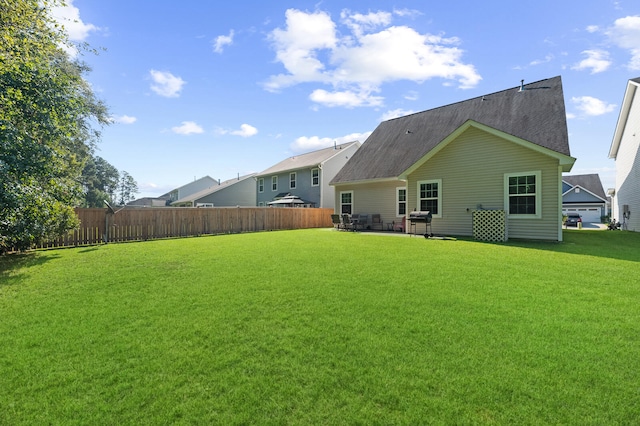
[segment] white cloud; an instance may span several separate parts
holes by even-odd
[[[112,120],[117,123],[122,124],[132,124],[136,122],[138,118],[132,116],[122,115],[123,116],[112,117]]]
[[[78,8],[73,5],[73,0],[68,0],[66,6],[58,6],[51,8],[52,17],[63,26],[71,41],[83,41],[88,37],[90,32],[99,30],[99,28],[92,24],[85,24],[80,17],[80,12]]]
[[[613,42],[620,48],[628,50],[631,56],[631,58],[628,64],[628,68],[632,70],[640,70],[640,16],[628,16],[623,18],[617,19],[614,23],[613,27],[609,28],[606,33]]]
[[[390,110],[385,113],[380,117],[380,121],[384,121],[408,115],[413,113],[416,112],[412,110],[396,109],[394,110]]]
[[[413,9],[409,9],[403,8],[405,9],[394,9],[393,13],[398,16],[403,17],[417,17],[423,14],[421,11]]]
[[[385,83],[401,80],[421,82],[434,78],[456,81],[461,88],[475,87],[481,79],[474,66],[462,61],[463,52],[458,46],[461,42],[455,37],[447,38],[441,35],[422,34],[406,26],[390,26],[393,14],[386,12],[369,13],[365,15],[344,10],[341,15],[341,22],[347,29],[338,32],[337,25],[326,12],[318,11],[309,13],[290,8],[286,13],[286,26],[272,31],[269,37],[276,52],[276,59],[284,66],[286,73],[271,76],[265,84],[265,90],[276,91],[301,83],[316,83],[333,85],[333,91],[314,89],[310,97],[313,101],[329,106],[380,106],[384,97],[372,96]]]
[[[290,8],[286,12],[287,30],[275,29],[269,36],[275,47],[277,59],[282,63],[289,73],[284,75],[272,76],[271,81],[266,84],[266,89],[275,91],[288,86],[307,81],[329,81],[323,74],[324,65],[317,57],[317,50],[335,48],[336,42],[335,25],[328,14],[323,12],[307,13]]]
[[[245,137],[250,137],[255,135],[258,133],[258,129],[248,124],[242,124],[238,130],[231,130],[220,128],[215,129],[216,134],[221,135],[229,134],[237,136]]]
[[[404,97],[406,100],[415,101],[419,99],[419,93],[416,91],[409,91]]]
[[[607,103],[599,99],[589,96],[583,96],[581,97],[573,97],[571,100],[578,110],[582,112],[585,116],[597,116],[605,114],[614,111],[617,105]],[[574,116],[569,118],[576,117]]]
[[[214,44],[214,52],[218,53],[222,53],[224,49],[225,46],[230,45],[233,43],[234,32],[235,31],[231,30],[228,36],[222,35],[219,36],[215,39]]]
[[[586,50],[581,53],[587,56],[587,57],[577,64],[571,68],[577,70],[591,70],[591,74],[599,73],[607,70],[610,66],[612,62],[609,57],[609,53],[605,51],[601,50]]]
[[[326,137],[322,138],[315,136],[308,137],[304,136],[297,138],[290,146],[293,151],[298,152],[306,152],[329,147],[335,144],[339,144],[356,141],[363,143],[370,136],[372,132],[359,133],[353,133],[335,138]]]
[[[586,27],[587,32],[591,33],[595,33],[599,31],[601,29],[596,25],[590,25]]]
[[[173,127],[171,130],[177,134],[187,135],[196,134],[200,134],[204,132],[203,128],[196,123],[192,121],[183,121],[180,126]]]
[[[150,88],[157,94],[164,97],[178,97],[182,88],[186,83],[183,79],[168,72],[151,70],[150,73],[153,83]]]
[[[51,12],[53,19],[63,26],[71,42],[84,42],[91,32],[100,30],[100,28],[92,24],[84,23],[80,17],[80,12],[78,8],[73,5],[73,0],[69,0],[65,6],[56,6],[51,8]],[[64,50],[73,58],[78,55],[78,50],[76,46],[72,45],[64,45],[60,47]]]
[[[230,134],[243,137],[250,137],[256,135],[258,132],[257,128],[254,127],[248,124],[242,124],[239,130],[231,131]]]
[[[367,92],[356,93],[351,91],[344,91],[328,92],[322,89],[317,89],[310,94],[309,98],[313,101],[320,104],[331,107],[338,106],[343,106],[349,108],[363,106],[381,106],[383,102],[383,98],[378,96],[374,96]]]
[[[348,27],[349,27],[356,37],[360,37],[365,31],[371,31],[378,27],[389,25],[391,22],[392,14],[388,12],[370,12],[365,15],[358,13],[353,13],[345,8],[341,13],[342,22]]]
[[[554,59],[554,56],[551,54],[547,54],[544,59],[538,59],[531,62],[530,63],[529,65],[531,66],[535,66],[550,62]]]

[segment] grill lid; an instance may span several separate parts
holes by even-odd
[[[431,218],[433,214],[429,211],[412,211],[414,212],[410,212],[409,218],[412,219],[422,219]]]

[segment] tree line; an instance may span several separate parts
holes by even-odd
[[[79,223],[74,211],[75,206],[102,206],[105,199],[124,204],[132,198],[138,190],[135,181],[127,172],[120,172],[103,159],[94,155],[102,127],[110,123],[108,108],[94,93],[84,77],[91,69],[79,59],[81,55],[71,57],[68,52],[73,48],[88,53],[89,47],[73,45],[63,27],[52,18],[51,7],[65,5],[61,0],[0,0],[0,254],[12,249],[24,250],[43,240],[56,238],[77,227]]]

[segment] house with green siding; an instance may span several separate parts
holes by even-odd
[[[479,222],[473,223],[476,213],[490,210],[498,212],[503,216],[505,237],[562,241],[562,173],[570,171],[576,159],[570,156],[562,82],[558,76],[436,108],[382,122],[330,183],[335,189],[335,212],[350,214],[380,214],[385,228],[398,223],[412,211],[429,211],[432,216],[431,229],[434,234],[465,236],[473,236]],[[407,233],[410,227],[406,225],[403,229]]]

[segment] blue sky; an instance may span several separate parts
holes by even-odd
[[[98,96],[108,104],[114,123],[104,129],[97,154],[137,179],[141,196],[156,196],[206,175],[222,180],[261,171],[289,156],[356,139],[363,142],[380,121],[490,93],[561,74],[563,80],[571,153],[577,159],[571,174],[600,173],[604,188],[614,187],[614,162],[607,158],[627,80],[640,76],[640,3],[636,0],[539,0],[535,2],[452,0],[447,2],[418,0],[380,1],[248,1],[216,2],[189,0],[176,1],[74,0],[54,12],[75,42],[86,42],[101,53],[81,55],[93,69],[88,78]]]

